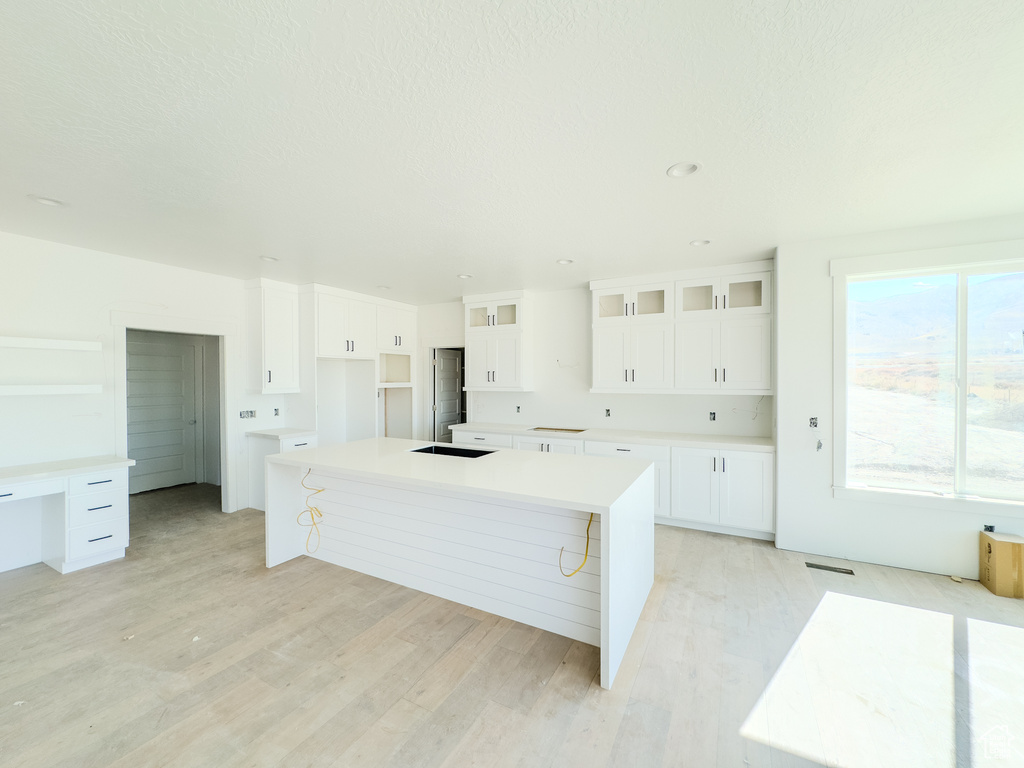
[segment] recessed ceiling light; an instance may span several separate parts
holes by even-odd
[[[66,205],[64,202],[56,199],[33,195],[28,195],[28,197],[39,204],[58,207]]]
[[[460,274],[456,276],[460,279],[468,279],[472,278],[472,275],[468,274]]]
[[[689,244],[696,247],[701,247],[709,245],[712,242],[709,240],[692,240]]]
[[[280,260],[276,257],[265,255],[260,255],[260,259],[267,262],[276,262]]]
[[[569,265],[575,262],[571,259],[559,259],[555,262],[560,265]]]
[[[666,172],[668,176],[677,178],[689,176],[701,170],[702,166],[699,162],[684,161],[675,164],[669,167]]]

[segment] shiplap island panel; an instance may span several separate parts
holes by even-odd
[[[430,443],[387,437],[273,455],[267,458],[266,556],[268,568],[305,554],[588,643],[601,648],[601,685],[610,688],[653,582],[653,468],[649,462],[518,451],[496,451],[476,459],[411,452]],[[308,500],[324,514],[319,523],[320,542],[314,552],[307,552],[308,528],[297,523],[310,492],[306,486],[324,490]],[[569,573],[584,560],[587,526],[591,516],[589,557],[580,572],[567,579],[558,568],[561,548],[563,569]]]

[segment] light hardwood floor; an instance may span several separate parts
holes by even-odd
[[[740,738],[738,729],[826,590],[952,613],[960,626],[967,617],[1024,627],[1023,602],[993,597],[976,582],[955,583],[944,577],[853,562],[854,577],[807,569],[804,561],[841,563],[777,550],[769,543],[658,526],[655,585],[612,691],[597,685],[598,652],[592,647],[305,557],[269,570],[264,565],[263,514],[252,510],[220,515],[217,488],[189,486],[132,497],[130,545],[126,559],[63,576],[40,564],[0,575],[0,766],[19,766],[540,766],[798,766],[817,765]]]

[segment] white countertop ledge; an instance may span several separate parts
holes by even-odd
[[[96,456],[41,463],[0,467],[0,481],[11,483],[26,482],[51,479],[107,470],[125,468],[135,465],[135,460],[116,456]]]
[[[534,424],[519,425],[495,423],[472,422],[453,425],[449,428],[454,432],[460,430],[563,439],[602,442],[632,443],[641,445],[716,448],[735,448],[763,452],[775,452],[774,441],[770,438],[705,434],[660,432],[590,428],[580,432],[534,431],[535,427],[556,427],[560,425]]]
[[[412,453],[413,449],[435,444],[430,442],[392,438],[374,438],[366,440],[322,446],[269,456],[267,462],[310,468],[316,473],[390,483],[407,487],[456,491],[493,500],[575,509],[585,512],[606,513],[651,464],[643,460],[497,450],[478,458]]]

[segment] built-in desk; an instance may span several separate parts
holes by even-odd
[[[128,541],[128,467],[135,465],[135,460],[112,456],[101,456],[0,468],[0,572],[40,562],[43,562],[63,574],[124,556]]]

